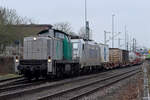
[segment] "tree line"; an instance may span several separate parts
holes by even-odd
[[[10,9],[2,7],[0,7],[0,47],[1,51],[3,51],[7,45],[14,44],[14,42],[20,38],[22,38],[20,34],[18,34],[20,30],[19,28],[15,28],[11,26],[13,25],[28,24],[32,24],[33,22],[33,20],[26,17],[19,16],[16,11],[15,9]]]
[[[2,51],[4,50],[6,46],[10,45],[14,45],[15,43],[19,41],[22,42],[24,37],[25,36],[29,36],[26,34],[21,34],[20,35],[21,31],[26,31],[22,29],[18,27],[19,28],[13,27],[11,26],[19,25],[17,26],[22,25],[28,25],[37,24],[36,22],[29,18],[21,16],[18,15],[16,10],[15,9],[11,9],[0,7],[0,50]],[[74,34],[82,36],[80,37],[85,37],[85,28],[83,27],[80,28],[78,32],[78,33],[73,32],[73,29],[70,23],[66,22],[61,22],[59,23],[53,24],[53,27],[56,29],[60,30],[69,34]],[[31,35],[30,33],[29,35]]]

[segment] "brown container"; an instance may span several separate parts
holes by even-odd
[[[129,60],[129,52],[126,50],[122,50],[122,62],[128,62]]]
[[[109,51],[109,58],[110,62],[115,63],[121,63],[128,62],[129,56],[129,55],[128,51],[119,49],[117,48],[110,48]]]

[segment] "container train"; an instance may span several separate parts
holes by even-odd
[[[90,40],[86,40],[80,37],[76,36],[76,37],[69,35],[64,32],[58,30],[52,29],[49,29],[39,32],[37,36],[32,37],[25,37],[24,39],[23,58],[21,59],[17,56],[16,55],[15,62],[15,70],[16,72],[21,74],[30,79],[42,77],[62,77],[66,75],[73,76],[79,75],[81,73],[87,73],[93,71],[97,71],[105,68],[106,69],[111,69],[124,66],[128,66],[136,64],[140,64],[140,61],[136,59],[135,55],[131,54],[129,55],[129,51],[123,50],[116,48],[111,48],[110,49],[108,45],[101,44]],[[128,59],[130,58],[129,56],[133,56],[135,57],[130,57],[133,59],[132,60]]]

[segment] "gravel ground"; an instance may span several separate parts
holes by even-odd
[[[68,84],[63,84],[67,87],[62,86],[62,88],[60,87],[57,89],[56,90],[55,87],[52,87],[51,86],[51,90],[47,91],[49,90],[44,91],[46,90],[41,90],[34,93],[30,93],[26,95],[22,94],[15,96],[16,97],[16,98],[11,98],[12,99],[16,100],[16,99],[17,97],[18,100],[22,100],[20,99],[25,100],[33,100],[35,97],[35,100],[38,100],[36,98],[42,95],[42,96],[48,94],[49,94],[57,90],[57,91],[64,90],[64,88],[70,87],[71,85],[71,88],[73,84],[69,83],[71,84],[67,83]],[[109,93],[109,90],[105,89],[104,88],[103,92],[102,92],[98,94],[97,95],[99,96],[94,96],[92,97],[96,97],[100,99],[106,92],[108,95],[107,90]],[[109,76],[112,74],[116,73],[116,74],[121,70],[115,70],[117,71],[114,70],[110,73],[105,73],[108,77]],[[89,81],[89,80],[90,79],[86,80],[80,82],[78,81],[79,82],[74,82],[74,86],[76,83],[76,85],[80,85],[80,83]],[[99,78],[103,78],[104,76],[103,77],[104,73],[101,73],[102,75],[99,76]],[[112,88],[110,86],[111,91],[110,89],[111,92],[113,90],[113,86]],[[92,78],[91,80],[90,78],[91,82],[93,80],[96,80]],[[132,69],[127,69],[129,70],[133,69],[131,68]],[[53,91],[52,88],[54,88]],[[8,92],[11,93],[11,91]],[[123,70],[125,69],[120,69]],[[61,80],[64,81],[66,80]],[[32,88],[31,86],[30,89]],[[114,100],[116,99],[111,99]],[[44,85],[46,85],[45,83]],[[21,90],[23,90],[22,88]],[[100,91],[102,91],[101,89]],[[91,98],[90,100],[92,100]],[[108,98],[107,100],[109,100]]]
[[[142,91],[143,87],[143,74],[142,72],[140,73],[135,75],[129,78],[124,80],[117,83],[112,86],[99,90],[99,91],[88,96],[80,99],[83,100],[141,100],[142,94],[141,94],[143,90]]]
[[[147,69],[148,79],[149,89],[150,92],[150,60],[147,61],[147,67],[146,65]]]

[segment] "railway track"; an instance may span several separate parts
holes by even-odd
[[[96,89],[104,87],[104,84],[110,85],[113,83],[114,83],[130,76],[139,72],[140,71],[140,67],[139,66],[135,67],[126,68],[115,70],[113,70],[97,74],[93,75],[78,77],[71,79],[67,79],[56,82],[46,82],[42,84],[42,83],[37,85],[36,83],[32,85],[27,85],[24,89],[23,86],[21,88],[17,88],[13,87],[9,92],[8,89],[4,91],[0,92],[0,98],[3,100],[9,100],[7,99],[14,100],[28,100],[30,99],[35,100],[40,99],[38,100],[56,99],[60,99],[61,97],[61,100],[64,98],[65,100],[68,99],[74,99],[78,98],[83,95],[91,92],[91,91],[95,91]],[[76,93],[78,93],[79,91],[80,95]],[[97,87],[100,86],[102,87]],[[89,91],[87,91],[88,89]],[[95,88],[92,88],[93,87]]]
[[[86,83],[81,84],[74,87],[72,87],[56,92],[49,95],[43,96],[44,97],[39,97],[38,100],[60,100],[61,97],[61,100],[77,100],[83,96],[87,95],[96,91],[102,88],[106,87],[115,83],[131,76],[141,71],[139,70],[133,70],[128,72],[127,72],[116,75],[109,77],[104,78],[102,79],[98,79],[94,81],[90,81]]]
[[[0,80],[0,84],[2,82],[11,81],[17,79],[23,78],[23,76],[19,76],[17,77],[11,78]]]
[[[30,82],[27,80],[23,78],[21,79],[18,80],[18,79],[14,81],[15,80],[12,81],[8,84],[1,84],[0,87],[0,93],[2,93],[8,91],[13,91],[19,89],[26,88],[27,87],[28,88],[29,87],[38,85],[43,84],[47,82],[51,82],[53,80],[49,81],[51,80],[47,80],[41,79],[36,81],[36,80]],[[86,77],[88,78],[91,78],[96,76],[98,75],[94,75],[90,77]],[[107,72],[102,72],[104,73],[100,73],[103,74]]]
[[[2,93],[8,91],[13,91],[19,89],[26,88],[24,87],[34,86],[42,84],[43,84],[47,81],[41,79],[41,80],[36,81],[28,82],[28,80],[22,81],[24,82],[19,82],[14,84],[6,85],[0,88],[0,93]]]
[[[27,81],[24,77],[20,76],[22,77],[17,77],[4,80],[1,80],[0,83],[0,88],[2,88],[8,86],[17,84],[23,82]]]

